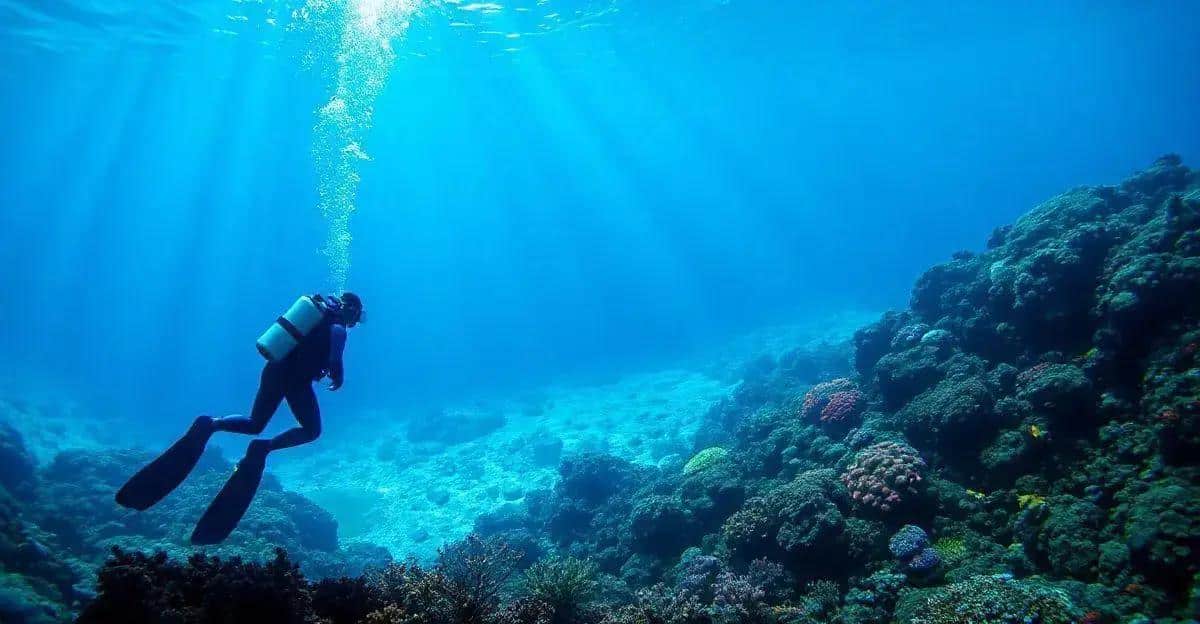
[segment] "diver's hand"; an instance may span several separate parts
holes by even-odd
[[[344,368],[340,360],[332,362],[328,370],[328,376],[331,382],[329,387],[330,391],[336,391],[342,387],[344,380]]]

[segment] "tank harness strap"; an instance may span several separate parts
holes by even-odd
[[[278,324],[298,342],[302,342],[305,336],[297,327],[284,317],[280,316],[275,322]]]

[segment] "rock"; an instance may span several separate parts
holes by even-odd
[[[564,459],[559,469],[561,478],[557,489],[564,495],[591,503],[599,503],[631,484],[637,472],[630,462],[610,455],[597,453],[585,453]]]
[[[481,409],[445,409],[441,412],[423,417],[415,417],[409,422],[407,437],[410,442],[449,445],[458,444],[482,437],[502,427],[505,423],[505,416],[497,411]]]
[[[35,462],[32,456],[26,448],[22,437],[19,432],[6,421],[0,419],[0,485],[14,495],[27,496],[33,489],[35,485]]]

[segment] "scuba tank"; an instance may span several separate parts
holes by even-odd
[[[319,295],[306,295],[301,297],[258,338],[256,345],[261,355],[269,361],[278,362],[290,354],[303,339],[322,322],[330,305]]]

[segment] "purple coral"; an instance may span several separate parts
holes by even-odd
[[[746,613],[762,603],[767,596],[767,591],[762,587],[753,583],[748,576],[738,575],[728,570],[718,575],[717,580],[713,588],[714,595],[713,604],[719,608],[723,607],[735,611]]]
[[[840,393],[853,391],[857,392],[854,382],[847,378],[839,378],[818,384],[808,391],[804,398],[801,414],[805,419],[816,420],[830,402],[833,396]]]
[[[926,464],[916,450],[906,444],[894,442],[880,442],[859,452],[853,463],[840,478],[850,491],[854,501],[860,505],[872,507],[887,512],[904,499],[902,495],[918,493],[917,487],[923,478],[921,473]]]
[[[787,586],[787,575],[782,566],[764,559],[753,560],[744,576],[725,570],[718,575],[713,586],[713,599],[710,611],[713,622],[756,622],[769,621],[766,616],[773,611],[770,603],[782,600],[781,589]]]
[[[929,546],[928,534],[920,527],[913,525],[905,525],[889,539],[889,549],[893,556],[903,561],[911,559],[921,551]]]
[[[820,422],[825,423],[836,423],[843,422],[859,416],[863,402],[861,393],[856,390],[848,390],[834,393],[830,395],[828,401],[820,413]]]
[[[719,559],[710,555],[697,555],[687,561],[678,584],[680,588],[699,595],[711,589],[716,578],[723,571],[723,567]]]
[[[920,573],[927,572],[934,569],[941,563],[941,559],[936,550],[932,546],[922,550],[909,560],[906,565],[909,570]]]
[[[930,547],[928,537],[924,530],[914,525],[904,525],[889,541],[889,551],[909,570],[915,572],[926,572],[936,567],[941,561],[937,551]]]

